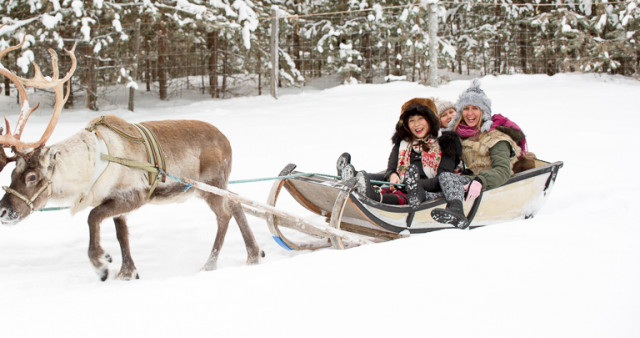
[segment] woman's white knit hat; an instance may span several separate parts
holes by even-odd
[[[451,130],[458,122],[462,117],[462,111],[464,107],[471,105],[479,107],[482,111],[482,122],[481,132],[489,131],[493,122],[492,120],[491,101],[480,87],[480,83],[478,79],[474,79],[470,87],[461,93],[455,105],[457,113],[449,124],[447,129]]]

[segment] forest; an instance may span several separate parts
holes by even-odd
[[[73,78],[68,106],[80,105],[99,111],[99,99],[107,97],[114,86],[126,86],[130,92],[129,107],[133,111],[134,93],[141,90],[157,92],[160,100],[168,100],[187,88],[215,98],[266,94],[270,85],[273,49],[277,54],[277,87],[304,86],[315,79],[337,75],[342,83],[376,83],[398,79],[426,83],[430,72],[486,75],[491,74],[552,74],[568,72],[597,72],[636,77],[640,76],[640,49],[637,42],[640,23],[640,0],[612,1],[586,0],[548,1],[543,0],[445,1],[350,0],[342,1],[296,0],[187,0],[165,1],[137,0],[122,1],[34,0],[0,0],[3,26],[0,30],[0,50],[25,42],[19,51],[6,54],[0,63],[23,78],[33,74],[32,61],[36,60],[47,75],[49,47],[59,54],[61,70],[70,62],[63,50],[75,47],[78,67]],[[437,18],[437,31],[435,38],[429,35],[430,17]],[[3,82],[4,95],[12,95],[12,84],[6,77]],[[271,33],[277,21],[277,46],[273,47]],[[448,77],[439,74],[439,82],[446,82]],[[435,11],[436,16],[429,16],[429,10]]]

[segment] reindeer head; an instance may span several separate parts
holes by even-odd
[[[51,179],[55,162],[55,155],[50,153],[50,148],[46,147],[39,147],[34,150],[25,154],[18,152],[16,156],[16,166],[11,175],[11,186],[2,188],[7,192],[0,201],[0,221],[4,224],[15,224],[25,218],[33,212],[45,206],[51,194]]]
[[[34,62],[34,76],[30,79],[21,78],[9,71],[0,64],[0,73],[12,81],[18,90],[21,108],[15,134],[12,134],[9,122],[5,116],[6,133],[0,136],[0,143],[4,148],[11,147],[16,155],[8,158],[4,150],[0,148],[0,171],[8,162],[16,161],[16,167],[12,174],[12,181],[10,187],[3,187],[7,192],[0,202],[0,221],[5,224],[18,222],[27,216],[33,211],[45,205],[50,193],[50,181],[53,163],[44,145],[53,132],[60,116],[61,111],[68,98],[69,92],[68,89],[66,97],[63,92],[63,86],[66,81],[69,90],[70,79],[76,68],[77,62],[74,54],[75,46],[70,50],[64,50],[70,57],[72,62],[69,72],[60,80],[57,59],[57,55],[53,50],[49,50],[53,72],[51,78],[45,78],[42,74],[38,65]],[[40,140],[33,142],[24,142],[19,139],[29,117],[38,107],[30,108],[25,87],[54,90],[56,99],[51,119]],[[19,45],[10,47],[0,51],[0,60],[9,52],[20,48],[24,43],[24,39]],[[24,152],[31,149],[36,150]]]

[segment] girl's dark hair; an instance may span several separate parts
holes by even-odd
[[[430,127],[428,135],[436,139],[440,128],[440,123],[439,119],[434,112],[426,106],[418,104],[413,104],[405,108],[401,115],[399,120],[396,125],[394,134],[391,139],[393,144],[399,143],[403,140],[407,141],[411,141],[413,136],[408,127],[408,121],[410,117],[418,115],[424,117],[428,123]],[[427,145],[424,143],[423,147]],[[428,152],[428,149],[424,150]]]

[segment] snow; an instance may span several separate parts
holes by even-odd
[[[58,23],[62,22],[63,18],[61,14],[57,12],[55,16],[51,16],[51,15],[44,13],[46,14],[43,14],[41,19],[42,23],[47,29],[51,29],[55,27]]]
[[[561,74],[550,77],[543,75],[518,75],[481,78],[482,86],[493,102],[492,110],[516,121],[527,133],[529,148],[545,161],[565,161],[552,192],[534,219],[507,222],[469,231],[448,230],[344,250],[325,249],[312,252],[286,252],[273,241],[263,220],[247,216],[265,257],[260,265],[245,266],[246,254],[239,230],[232,220],[216,271],[200,272],[211,248],[216,229],[213,214],[197,199],[178,205],[148,205],[129,216],[131,248],[141,279],[127,282],[113,279],[119,269],[120,253],[111,221],[102,225],[102,244],[114,259],[108,281],[100,283],[86,256],[88,242],[87,209],[71,217],[67,211],[36,212],[19,225],[0,227],[0,337],[511,337],[640,337],[640,228],[636,216],[639,183],[634,174],[640,163],[635,149],[640,82],[626,77],[590,74]],[[266,96],[213,100],[195,94],[164,102],[156,101],[153,94],[137,91],[136,112],[126,112],[126,99],[121,97],[121,107],[97,113],[81,109],[65,110],[49,143],[58,142],[84,127],[92,117],[105,113],[116,114],[134,122],[152,119],[199,119],[213,123],[227,135],[234,149],[232,180],[274,176],[289,162],[297,163],[298,170],[334,174],[336,158],[344,151],[350,152],[356,169],[381,170],[386,165],[391,135],[402,103],[413,97],[436,96],[453,101],[471,82],[457,79],[435,89],[408,82],[351,85],[325,89],[282,89],[279,100]],[[37,139],[48,123],[51,98],[39,92],[29,99],[42,104],[27,123],[22,140]],[[265,202],[272,182],[233,184],[229,189],[253,200]],[[284,193],[276,206],[319,223],[324,218],[310,214]],[[18,112],[15,97],[0,97],[3,112]],[[8,185],[12,164],[0,174],[0,184]],[[15,123],[17,115],[8,116]]]

